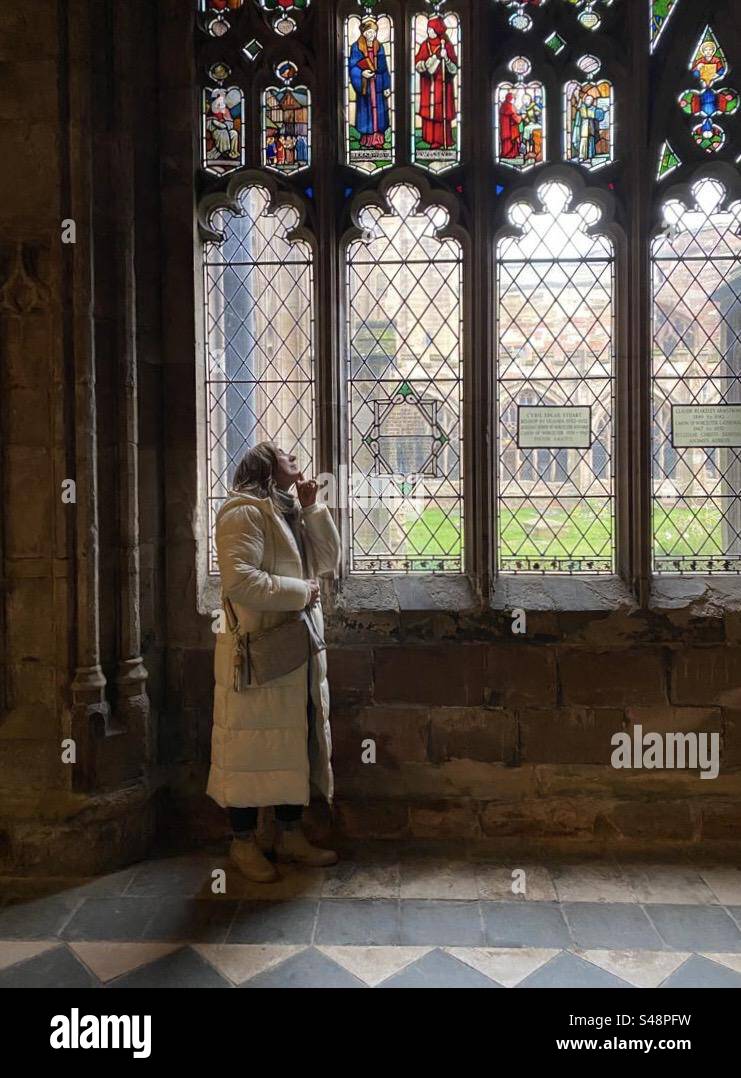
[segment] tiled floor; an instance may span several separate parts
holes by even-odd
[[[267,987],[741,987],[741,867],[596,863],[578,865],[504,865],[414,857],[343,863],[329,870],[281,867],[281,881],[271,886],[250,884],[230,868],[223,856],[203,854],[150,861],[97,880],[0,880],[0,987]],[[514,868],[525,872],[526,893],[512,893]]]

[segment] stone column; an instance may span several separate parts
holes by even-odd
[[[76,491],[75,614],[75,673],[71,688],[71,703],[66,734],[77,744],[77,765],[69,769],[73,789],[86,790],[94,786],[95,776],[93,736],[103,737],[111,715],[106,695],[106,680],[100,664],[98,491],[95,371],[93,229],[92,204],[93,193],[91,131],[91,61],[93,48],[88,3],[72,3],[66,10],[67,27],[60,26],[60,34],[65,35],[68,45],[66,58],[69,96],[66,134],[69,206],[67,214],[76,224],[76,241],[71,250],[67,299],[71,306],[71,329],[74,375],[74,450]]]
[[[114,9],[114,75],[118,101],[117,131],[112,140],[112,195],[113,233],[116,239],[114,252],[117,293],[116,359],[118,368],[118,472],[120,620],[118,630],[117,698],[116,719],[142,744],[145,759],[149,759],[149,703],[145,688],[147,673],[141,657],[138,460],[138,379],[136,337],[136,284],[134,262],[135,211],[134,176],[134,141],[136,133],[135,94],[138,88],[132,74],[136,69],[132,47],[136,37],[130,4],[115,4]]]

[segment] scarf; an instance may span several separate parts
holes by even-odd
[[[304,576],[308,578],[308,566],[300,529],[301,507],[296,497],[288,491],[284,491],[275,486],[272,492],[272,499],[277,508],[281,511],[293,534],[300,553]],[[325,649],[326,645],[324,640],[315,626],[311,610],[303,611],[303,617],[309,632],[312,654]]]

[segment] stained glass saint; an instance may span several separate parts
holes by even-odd
[[[455,13],[446,14],[418,15],[413,18],[413,62],[415,74],[413,156],[417,163],[438,172],[457,163],[459,159],[460,131],[459,102],[459,19]]]
[[[531,70],[530,62],[524,57],[517,57],[509,64],[510,68],[517,77],[517,81],[501,83],[497,89],[497,101],[495,114],[497,157],[499,164],[525,171],[544,161],[546,152],[545,137],[545,87],[537,80],[525,81]]]
[[[203,168],[218,174],[224,174],[242,166],[244,162],[244,151],[242,127],[243,95],[239,88],[234,86],[227,88],[221,87],[204,89],[203,153]]]
[[[367,15],[362,17],[350,16],[346,22],[347,86],[348,164],[367,172],[386,167],[393,163],[392,103],[393,99],[392,40],[392,24],[388,16]]]
[[[607,80],[599,79],[600,61],[594,56],[584,56],[577,62],[580,69],[590,77],[586,82],[570,81],[565,88],[565,160],[579,163],[592,170],[600,169],[613,159],[613,130],[612,126],[613,98],[612,84]]]
[[[736,113],[739,105],[739,93],[730,87],[715,89],[714,84],[728,73],[728,66],[725,54],[709,25],[704,32],[690,62],[690,70],[700,84],[701,90],[691,89],[682,93],[679,99],[680,106],[686,114],[702,118],[692,129],[693,136],[699,147],[709,153],[717,152],[725,143],[725,131],[714,121],[715,117]]]

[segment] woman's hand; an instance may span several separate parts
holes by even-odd
[[[304,480],[302,472],[296,481],[296,490],[298,498],[302,508],[306,508],[315,504],[318,487],[316,480]]]
[[[315,605],[319,599],[320,593],[320,587],[319,582],[315,579],[310,579],[306,581],[310,586],[310,598],[307,606],[311,607]]]

